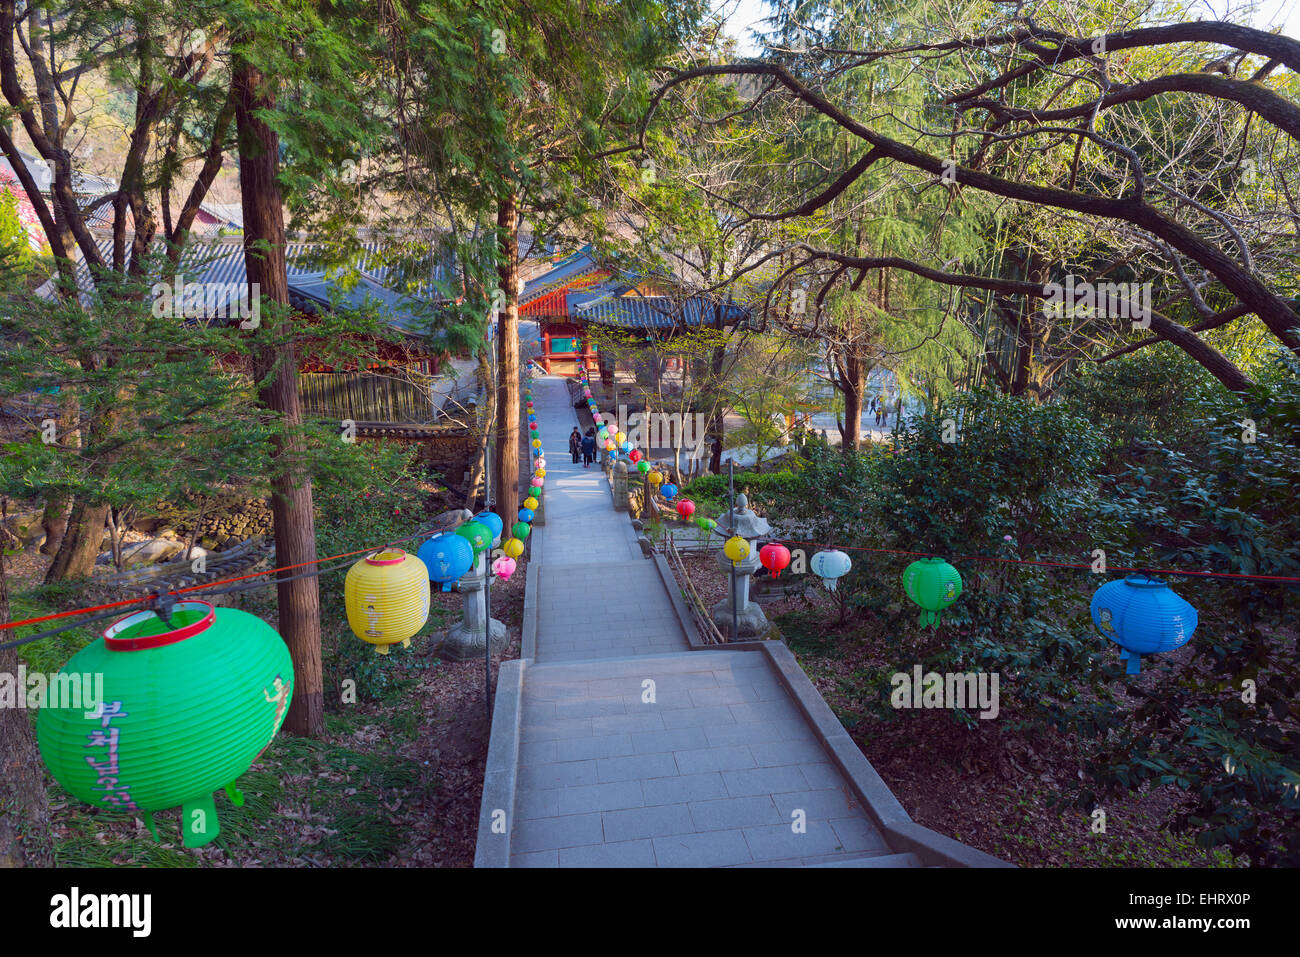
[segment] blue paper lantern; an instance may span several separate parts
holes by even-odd
[[[450,532],[444,532],[432,537],[422,544],[417,552],[417,556],[428,569],[430,580],[442,586],[441,591],[450,591],[451,583],[463,576],[473,567],[475,559],[474,548],[466,538]]]
[[[621,449],[625,452],[630,452],[633,447],[632,443],[628,440],[621,443]]]
[[[837,590],[837,580],[849,572],[852,567],[851,558],[844,552],[840,550],[827,550],[815,553],[810,562],[810,571],[822,579],[828,590],[833,591]]]
[[[1132,675],[1140,674],[1140,655],[1173,651],[1190,641],[1198,622],[1198,616],[1194,607],[1174,592],[1163,582],[1141,575],[1131,575],[1124,579],[1109,582],[1101,586],[1094,595],[1090,605],[1091,616],[1099,634],[1121,646],[1121,659],[1127,662],[1126,673]]]
[[[677,486],[672,483],[666,483],[661,486],[660,491],[664,498],[670,500],[677,494],[678,490]]]
[[[484,511],[474,516],[474,520],[479,522],[488,527],[491,532],[494,545],[499,544],[504,526],[504,522],[499,516],[492,512],[488,511]]]
[[[530,523],[533,521],[535,515],[534,510],[526,508],[521,508],[518,513],[518,519],[523,522]]]

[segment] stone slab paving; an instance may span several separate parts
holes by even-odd
[[[875,866],[916,866],[913,858],[892,853],[761,653],[718,651],[533,664],[525,674],[511,865],[516,866],[648,866],[831,865],[862,866],[863,858],[891,857]]]
[[[615,511],[602,472],[572,464],[565,445],[576,419],[562,379],[535,378],[533,392],[547,460],[545,525],[534,531],[538,619],[535,658],[524,673],[510,864],[518,867],[918,866],[912,854],[893,854],[763,654],[739,651],[692,652],[654,564],[642,557],[627,515]]]

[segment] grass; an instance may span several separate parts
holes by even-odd
[[[243,807],[234,808],[222,792],[216,797],[221,831],[211,846],[238,863],[286,864],[307,856],[327,860],[332,866],[371,865],[385,862],[405,839],[405,829],[395,824],[393,810],[398,803],[421,802],[421,768],[395,752],[396,741],[387,736],[367,752],[325,742],[279,735],[258,763],[236,782],[244,797]],[[55,844],[56,863],[61,866],[102,867],[119,866],[192,867],[204,863],[204,858],[180,845],[178,810],[172,809],[154,815],[162,842],[156,844],[146,830],[131,835],[130,817],[103,813],[76,802],[54,785],[50,798],[71,802],[61,816],[69,832]],[[331,736],[348,735],[357,725],[373,720],[364,716],[329,715],[326,727]]]
[[[782,633],[788,646],[797,655],[832,655],[843,637],[827,627],[825,615],[814,612],[794,611],[776,617],[775,621]]]

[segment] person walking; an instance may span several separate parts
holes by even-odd
[[[582,438],[578,427],[575,426],[569,438],[568,445],[572,458],[573,465],[578,463],[582,448]]]
[[[588,468],[594,462],[596,450],[596,441],[594,428],[589,428],[584,436],[581,440],[581,446],[584,468]]]

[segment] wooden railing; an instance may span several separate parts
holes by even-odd
[[[683,559],[670,535],[664,539],[663,550],[670,567],[682,585],[687,605],[695,621],[699,635],[706,644],[727,644],[727,638],[716,626],[693,583]]]

